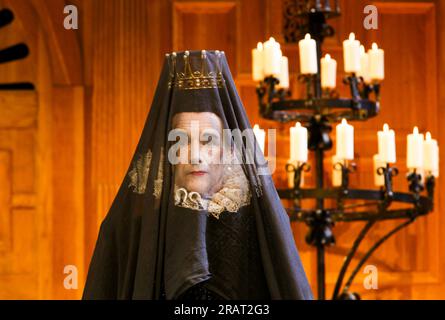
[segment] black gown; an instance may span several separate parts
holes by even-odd
[[[208,260],[208,274],[203,273],[196,284],[192,279],[188,285],[189,289],[179,294],[179,299],[185,298],[189,300],[193,297],[200,299],[207,297],[211,300],[238,300],[247,297],[252,300],[259,300],[270,299],[270,295],[262,266],[261,257],[257,239],[255,218],[250,205],[242,208],[235,214],[227,211],[222,213],[217,221],[214,217],[208,217],[202,212],[203,219],[207,219],[206,228],[203,232],[206,241],[197,240],[195,244],[205,243]],[[174,254],[176,260],[171,262],[174,265],[180,265],[189,259],[187,258],[193,255],[195,245],[190,240],[175,248],[183,254]],[[191,215],[196,214],[189,209],[182,209],[177,213],[186,216],[185,210]],[[174,283],[175,279],[168,278],[165,283]],[[195,271],[190,278],[194,278],[199,272]]]

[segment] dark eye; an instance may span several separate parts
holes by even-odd
[[[209,145],[216,146],[219,144],[219,136],[212,134],[208,134],[210,135],[205,136],[204,143],[205,145]]]

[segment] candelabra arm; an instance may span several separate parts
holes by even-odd
[[[432,211],[434,207],[434,198],[435,180],[435,176],[431,174],[427,176],[425,184],[427,192],[428,197],[431,201],[431,204],[430,211]]]
[[[394,197],[392,178],[397,175],[398,175],[398,169],[395,167],[391,167],[389,163],[387,163],[385,167],[381,167],[377,169],[377,174],[385,176],[384,177],[384,198],[382,202],[380,203],[379,208],[379,212],[382,213],[389,207]]]
[[[414,219],[410,219],[406,221],[405,221],[394,228],[385,235],[382,237],[370,248],[359,262],[358,264],[351,274],[346,283],[343,290],[343,293],[347,293],[355,277],[361,269],[364,264],[375,251],[387,240],[393,235],[410,224],[415,221]]]
[[[316,95],[315,88],[316,79],[316,75],[314,74],[299,74],[297,78],[299,82],[304,83],[306,87],[306,99],[311,100],[309,99],[313,99]]]
[[[415,169],[407,175],[407,178],[409,182],[409,190],[413,193],[415,209],[413,212],[413,215],[417,215],[419,210],[421,206],[420,199],[420,193],[424,190],[424,186],[422,182],[422,178],[421,174],[417,173],[417,169]]]
[[[256,91],[259,103],[261,116],[262,115],[266,115],[268,112],[267,108],[268,106],[266,102],[265,104],[265,99],[266,89],[263,81],[261,81],[258,85],[256,89]]]
[[[346,195],[347,195],[349,186],[349,175],[354,172],[356,171],[356,164],[352,162],[350,163],[346,162],[341,166],[342,174],[342,182],[341,186],[343,190],[343,194]]]
[[[364,77],[360,77],[360,83],[362,84],[361,87],[360,94],[363,100],[364,99],[369,100],[370,98],[371,93],[374,92],[375,98],[376,101],[380,101],[380,83],[377,82],[373,83],[366,83],[363,78]]]
[[[369,221],[368,221],[364,227],[362,229],[357,238],[356,238],[352,247],[345,259],[342,265],[339,275],[337,279],[332,298],[333,300],[338,299],[338,297],[343,280],[349,266],[359,246],[366,235],[373,225],[375,224],[376,220],[374,219]]]
[[[257,94],[260,107],[260,112],[263,117],[267,117],[271,110],[271,106],[274,100],[277,99],[280,101],[284,101],[286,98],[291,96],[290,90],[283,88],[277,89],[276,85],[279,84],[279,80],[273,76],[267,76],[264,80],[260,82],[256,89]]]
[[[345,84],[349,84],[350,88],[350,91],[352,99],[356,102],[357,102],[362,99],[361,98],[360,92],[358,86],[359,79],[356,77],[355,73],[353,73],[344,80]]]
[[[376,101],[380,101],[380,85],[379,83],[375,83],[373,86],[373,90],[375,94],[375,97]]]
[[[347,160],[344,160],[344,161],[334,164],[334,170],[338,170],[341,171],[341,193],[340,193],[338,198],[337,199],[337,207],[341,212],[344,208],[344,200],[347,195],[348,195],[349,191],[349,175],[354,172],[356,171],[356,164],[352,162],[348,164]]]
[[[310,170],[310,165],[307,163],[305,162],[298,165],[295,171],[294,184],[295,188],[301,189],[301,183],[303,172],[309,172]]]
[[[364,81],[363,77],[360,77],[360,78],[362,85],[362,89],[360,93],[361,97],[364,99],[369,99],[369,97],[373,90],[373,87],[370,85],[364,82]]]
[[[268,95],[268,102],[267,100],[268,105],[270,105],[275,97],[276,95],[276,84],[280,83],[278,82],[280,81],[276,78],[272,76],[268,76],[270,77],[266,77],[265,81],[267,85]]]
[[[281,101],[285,101],[286,99],[287,98],[291,96],[291,91],[288,89],[286,89],[282,88],[277,91],[278,100],[279,99]]]
[[[296,164],[290,163],[286,164],[285,170],[289,173],[293,173],[293,190],[294,200],[298,209],[300,206],[301,194],[300,189],[301,191],[301,184],[303,172],[309,172],[311,167],[309,163],[303,162],[296,162]]]

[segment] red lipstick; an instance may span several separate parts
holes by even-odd
[[[205,171],[193,171],[188,174],[190,174],[196,176],[201,176],[207,174],[207,172]]]

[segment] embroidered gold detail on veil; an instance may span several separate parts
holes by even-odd
[[[207,212],[216,218],[219,219],[220,214],[225,211],[235,213],[242,207],[250,204],[251,199],[251,195],[248,181],[240,165],[237,165],[229,169],[228,177],[224,182],[222,188],[217,192],[212,195],[211,199],[202,198],[198,192],[188,191],[184,188],[180,188],[175,184],[175,205],[195,210],[207,210]]]
[[[162,192],[163,180],[164,154],[164,149],[162,146],[161,149],[159,164],[156,181],[155,179],[154,184],[154,190],[153,195],[154,195],[156,199],[160,199],[161,193]]]
[[[216,58],[216,71],[207,71],[207,52],[203,49],[201,52],[201,70],[192,70],[190,62],[190,55],[189,51],[185,51],[183,56],[184,60],[184,68],[183,72],[178,72],[177,68],[176,57],[177,56],[175,52],[171,54],[166,54],[168,60],[170,71],[170,80],[168,84],[169,88],[175,87],[179,90],[206,89],[209,88],[222,88],[225,83],[222,73],[221,62],[221,58],[224,52],[222,51],[215,50]]]
[[[133,167],[128,174],[130,178],[130,182],[128,187],[134,187],[133,192],[140,194],[144,194],[146,189],[149,172],[152,155],[152,151],[148,150],[146,154],[139,154],[135,162],[133,162]]]

